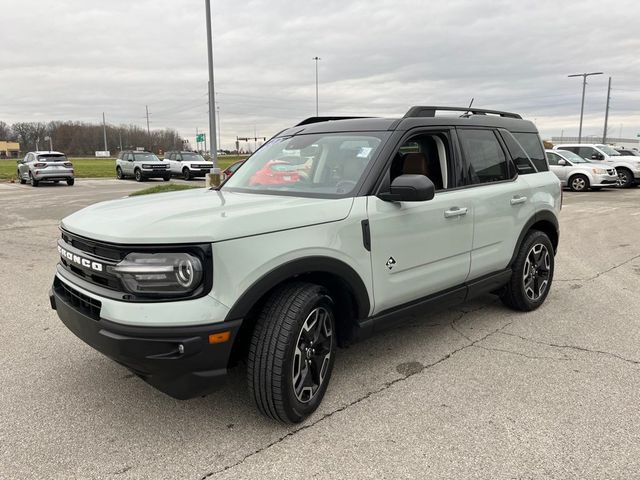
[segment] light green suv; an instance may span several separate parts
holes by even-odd
[[[528,311],[541,306],[550,290],[559,235],[558,215],[561,205],[560,181],[549,169],[536,127],[514,113],[447,107],[412,107],[402,119],[314,117],[276,135],[253,155],[220,188],[194,190],[116,200],[90,206],[62,220],[58,249],[60,254],[50,298],[64,324],[85,342],[126,367],[150,384],[176,398],[188,398],[212,391],[234,363],[247,361],[249,389],[261,413],[284,422],[300,422],[318,407],[328,386],[338,346],[353,342],[418,313],[428,317],[436,308],[490,292],[500,296],[507,307]]]

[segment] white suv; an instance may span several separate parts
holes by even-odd
[[[121,151],[116,160],[116,176],[120,181],[128,177],[133,177],[136,181],[141,182],[151,178],[162,178],[166,181],[169,181],[171,177],[168,164],[160,160],[155,154],[145,151]]]
[[[549,169],[536,126],[513,113],[450,107],[412,107],[403,118],[310,118],[280,133],[261,147],[218,189],[198,189],[117,200],[90,206],[62,220],[58,250],[60,255],[50,296],[52,306],[66,326],[82,340],[129,369],[153,386],[176,398],[196,397],[217,387],[231,365],[246,360],[249,391],[261,413],[283,422],[299,422],[317,408],[328,386],[338,346],[359,340],[417,314],[432,316],[434,309],[491,292],[514,310],[528,311],[541,307],[551,288],[559,236],[560,182]],[[269,167],[275,161],[294,174],[270,176]],[[441,111],[455,111],[455,116],[436,116]]]
[[[205,160],[201,155],[195,152],[185,151],[171,151],[164,154],[164,161],[168,163],[172,175],[180,175],[186,180],[196,177],[203,177],[210,172],[213,167],[213,162]]]
[[[554,146],[554,150],[562,150],[574,152],[583,158],[600,162],[604,162],[611,167],[615,168],[619,179],[619,183],[621,187],[626,188],[632,187],[636,182],[640,182],[640,160],[630,156],[623,156],[613,148],[607,145],[601,144],[562,144]]]

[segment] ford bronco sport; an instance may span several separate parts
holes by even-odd
[[[549,169],[535,125],[513,113],[452,107],[412,107],[403,118],[310,118],[276,135],[249,158],[243,166],[220,187],[121,199],[90,206],[61,220],[60,257],[50,295],[51,304],[65,325],[77,336],[163,392],[182,399],[210,392],[235,363],[246,359],[249,390],[260,412],[282,422],[299,422],[317,408],[327,390],[338,346],[359,340],[416,313],[430,314],[437,308],[489,292],[498,295],[507,307],[528,312],[544,303],[552,284],[559,234],[560,182]],[[267,183],[255,182],[255,175],[274,160],[285,166],[291,178]]]
[[[160,160],[155,154],[145,151],[121,151],[116,160],[116,177],[121,180],[127,177],[133,177],[136,181],[141,182],[150,178],[162,178],[166,181],[170,181],[171,175],[169,164]]]

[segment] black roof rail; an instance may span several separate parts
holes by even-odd
[[[302,121],[294,126],[301,126],[316,123],[339,120],[357,119],[368,118],[372,118],[374,117],[356,116],[325,116],[321,117],[310,117]]]
[[[522,119],[521,115],[514,113],[495,110],[481,109],[473,107],[459,107],[437,106],[412,106],[402,118],[423,117],[435,117],[436,111],[453,111],[466,113],[470,113],[474,115],[484,115],[489,114],[498,115],[502,117],[518,119]]]

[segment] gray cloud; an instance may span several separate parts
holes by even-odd
[[[213,0],[217,100],[221,116],[223,145],[230,148],[236,135],[270,135],[315,112],[313,55],[320,55],[320,114],[402,115],[412,104],[467,104],[472,96],[476,106],[514,110],[536,120],[544,135],[576,135],[580,103],[580,80],[565,75],[586,71],[604,71],[607,75],[590,78],[585,107],[585,134],[602,134],[607,76],[612,75],[611,134],[635,135],[640,129],[640,36],[636,31],[640,21],[640,7],[635,0],[581,1],[396,0],[342,1],[249,1]],[[207,127],[207,78],[204,0],[149,0],[96,2],[77,0],[40,1],[32,0],[2,0],[3,27],[0,31],[0,119],[8,122],[65,119],[97,121],[104,110],[110,123],[144,123],[145,105],[149,105],[153,127],[174,127],[187,137]]]

